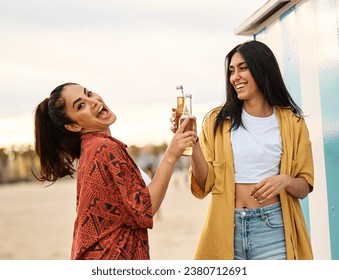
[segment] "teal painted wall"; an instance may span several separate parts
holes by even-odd
[[[318,21],[326,21],[327,28],[323,30],[324,34],[320,49],[320,58],[319,71],[321,98],[322,118],[326,172],[330,229],[331,249],[332,259],[339,260],[339,53],[337,28],[339,19],[335,0],[319,0],[314,2]]]

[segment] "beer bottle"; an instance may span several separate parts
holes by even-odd
[[[182,85],[178,85],[176,88],[177,92],[177,106],[176,111],[175,124],[178,129],[179,124],[179,120],[183,112],[184,104],[184,96],[183,87]]]
[[[185,94],[185,96],[183,110],[182,114],[179,120],[179,127],[181,124],[186,118],[190,118],[190,120],[188,124],[186,125],[184,133],[186,131],[192,130],[195,131],[196,121],[194,117],[192,115],[192,95],[190,94]],[[191,156],[193,152],[193,148],[192,147],[188,147],[184,150],[183,155],[186,156]]]

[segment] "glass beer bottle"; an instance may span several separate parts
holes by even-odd
[[[184,96],[183,87],[182,85],[178,85],[176,88],[177,92],[177,105],[175,117],[175,124],[178,129],[179,125],[179,120],[183,112],[184,105],[184,101],[185,97]]]
[[[196,121],[194,117],[192,115],[192,95],[190,94],[185,94],[184,104],[183,108],[183,112],[179,120],[179,127],[183,121],[188,118],[190,118],[190,120],[188,124],[186,126],[184,131],[190,131],[188,130],[194,131],[196,130],[195,125],[196,127]],[[184,150],[183,155],[186,156],[191,156],[193,152],[193,148],[192,147],[188,147]]]

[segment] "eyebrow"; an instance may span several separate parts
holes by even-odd
[[[246,64],[246,62],[244,61],[237,64],[238,67],[244,65],[242,64]],[[235,66],[231,65],[230,64],[229,69],[234,68],[234,67]]]
[[[73,102],[72,106],[74,109],[74,105],[75,106],[77,102],[81,101],[83,99],[80,97],[78,98]],[[87,91],[86,87],[85,89],[84,87],[84,95],[86,95]]]

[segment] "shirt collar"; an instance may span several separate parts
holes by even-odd
[[[110,139],[115,142],[121,146],[125,148],[127,148],[127,145],[121,141],[115,138],[104,133],[98,132],[92,132],[90,133],[82,134],[81,139],[82,142],[91,140],[98,137],[101,138],[106,138]]]

